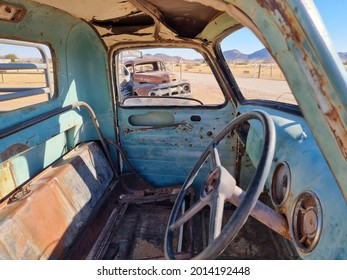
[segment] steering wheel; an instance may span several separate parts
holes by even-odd
[[[258,200],[259,196],[262,191],[269,173],[274,154],[276,138],[275,127],[272,119],[266,112],[258,110],[253,110],[242,114],[237,117],[224,127],[221,132],[217,135],[202,154],[186,179],[178,195],[170,216],[165,235],[165,243],[164,247],[165,257],[169,259],[175,259],[174,246],[174,231],[178,229],[200,212],[206,206],[210,206],[210,214],[208,236],[208,245],[198,254],[192,259],[215,259],[228,246],[245,223]],[[263,130],[263,145],[260,159],[254,175],[245,193],[239,186],[237,186],[234,178],[221,164],[217,147],[220,141],[239,126],[245,122],[253,119],[261,122]],[[193,182],[199,171],[209,156],[211,160],[211,168],[207,179],[201,188],[196,202],[180,216],[179,215],[187,193],[192,186]],[[224,209],[224,205],[227,200],[235,204],[239,204],[236,210],[222,229],[222,220]],[[235,203],[238,199],[234,197],[243,198],[242,201]]]

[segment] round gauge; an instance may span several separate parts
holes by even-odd
[[[278,164],[275,170],[273,177],[270,193],[271,198],[272,202],[275,206],[279,207],[283,206],[286,201],[287,200],[291,184],[291,174],[289,166],[286,162],[281,162],[283,163]]]
[[[296,200],[292,216],[291,223],[291,231],[294,243],[302,252],[307,253],[311,252],[315,247],[318,243],[321,234],[323,218],[321,206],[318,198],[313,192],[309,191],[308,192],[302,193]]]

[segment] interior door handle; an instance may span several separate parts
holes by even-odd
[[[124,134],[127,134],[135,132],[140,132],[144,131],[161,129],[170,128],[176,128],[182,133],[187,133],[193,130],[193,125],[192,125],[186,121],[181,121],[181,122],[168,125],[157,126],[153,126],[138,128],[134,129],[126,128],[123,130]]]

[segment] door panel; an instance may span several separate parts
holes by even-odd
[[[208,145],[212,139],[235,116],[235,111],[232,105],[228,104],[227,106],[220,108],[186,108],[168,109],[134,108],[119,107],[118,112],[119,138],[120,144],[127,156],[130,162],[141,175],[156,187],[162,187],[172,185],[182,184],[190,171],[202,152]],[[235,145],[234,137],[226,137],[218,146],[221,156],[222,163],[233,173],[235,161],[235,156],[233,152]],[[124,162],[122,172],[126,173],[130,171]],[[208,165],[202,169],[208,170]]]

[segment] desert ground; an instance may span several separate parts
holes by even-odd
[[[26,88],[45,87],[45,78],[43,72],[38,71],[24,71],[20,72],[14,71],[8,71],[0,73],[0,88]],[[35,104],[43,102],[48,100],[47,94],[39,94],[34,96],[21,98],[17,98],[13,100],[0,102],[0,111],[6,111],[15,109],[19,107],[27,106],[31,104]],[[7,94],[10,92],[0,92],[0,94]],[[51,79],[53,82],[53,75],[51,75]]]
[[[242,77],[235,77],[237,83],[242,93],[246,99],[258,99],[275,100],[295,104],[297,104],[286,81],[282,80],[273,80]],[[183,73],[182,77],[190,82],[192,90],[192,97],[201,100],[205,104],[211,105],[223,103],[224,97],[217,82],[212,74],[190,73]]]
[[[280,69],[276,65],[270,64],[252,64],[238,63],[230,65],[231,70],[243,95],[248,99],[259,99],[272,100],[296,104],[296,101],[289,88]],[[224,96],[208,65],[204,63],[186,63],[181,65],[175,64],[166,64],[167,68],[174,71],[178,78],[185,79],[190,82],[192,91],[192,97],[200,100],[207,105],[220,104],[224,102]],[[44,77],[43,73],[39,73],[36,71],[18,73],[11,71],[0,73],[0,88],[21,87],[29,87],[29,88],[45,86]],[[36,95],[36,96],[17,99],[10,101],[4,101],[0,102],[0,111],[12,110],[20,106],[24,106],[49,100],[47,94]],[[0,94],[7,94],[6,92]]]

